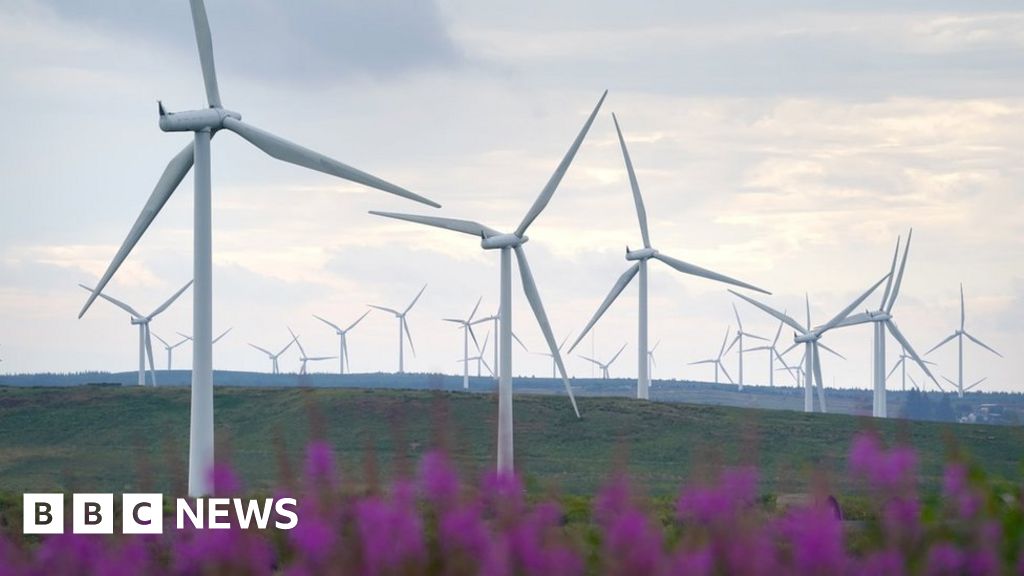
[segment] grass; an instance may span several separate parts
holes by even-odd
[[[816,481],[827,481],[840,491],[852,487],[844,466],[849,445],[857,431],[872,427],[888,440],[909,443],[920,453],[922,486],[927,490],[937,489],[944,458],[962,450],[991,475],[1007,479],[1020,478],[1024,428],[881,420],[844,415],[639,401],[612,397],[579,397],[582,420],[575,419],[566,397],[523,394],[515,398],[516,464],[532,488],[584,495],[592,493],[615,467],[623,467],[653,495],[672,496],[684,480],[709,476],[722,465],[755,464],[761,468],[763,492],[775,494],[803,493]],[[417,457],[432,446],[445,445],[468,474],[478,473],[493,466],[497,404],[494,395],[381,389],[220,387],[215,392],[215,408],[218,455],[229,457],[250,489],[264,489],[299,472],[304,445],[313,436],[326,438],[337,450],[346,482],[359,484],[411,471]],[[0,387],[0,491],[135,491],[155,489],[171,493],[184,492],[190,396],[188,389],[78,386],[63,388]]]

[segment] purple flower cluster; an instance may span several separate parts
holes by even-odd
[[[396,481],[389,486],[355,489],[340,482],[332,448],[322,441],[309,444],[302,482],[274,493],[297,498],[299,523],[291,530],[169,530],[153,536],[101,536],[61,535],[28,542],[17,534],[0,534],[0,576],[86,574],[123,575],[261,574],[274,575],[354,574],[377,576],[424,574],[510,576],[523,574],[700,575],[720,574],[923,575],[1024,573],[1024,511],[1021,487],[991,484],[960,461],[947,464],[939,497],[924,497],[917,491],[917,455],[905,446],[887,447],[876,437],[865,433],[854,440],[849,456],[849,473],[863,483],[862,497],[869,508],[852,521],[842,519],[836,499],[823,492],[783,509],[758,493],[758,472],[750,467],[726,469],[714,481],[683,486],[671,511],[638,493],[625,475],[613,475],[585,512],[568,514],[558,501],[533,499],[516,475],[487,474],[478,482],[467,482],[443,452],[425,454],[414,477]],[[237,495],[244,488],[231,468],[219,465],[212,473],[217,495]]]

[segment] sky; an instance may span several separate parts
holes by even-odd
[[[443,203],[440,211],[271,159],[229,132],[213,141],[214,330],[234,329],[215,349],[216,369],[269,371],[269,360],[245,344],[280,349],[293,327],[311,356],[337,354],[337,337],[312,314],[348,325],[373,304],[403,308],[425,283],[426,292],[408,317],[417,355],[407,354],[407,371],[460,372],[462,335],[441,317],[467,316],[479,297],[487,315],[498,307],[498,255],[468,236],[370,216],[373,209],[475,219],[500,230],[514,229],[547,181],[604,89],[609,97],[548,208],[530,228],[526,249],[557,339],[576,336],[626,266],[624,250],[642,243],[611,113],[618,114],[646,202],[653,245],[662,252],[772,290],[765,303],[797,313],[809,294],[813,322],[824,322],[887,272],[897,238],[914,229],[907,271],[893,316],[921,354],[959,326],[959,283],[965,286],[968,331],[1004,354],[1002,359],[970,344],[966,349],[965,381],[988,377],[982,389],[1021,391],[1024,295],[1024,10],[1014,2],[975,0],[820,2],[804,0],[689,2],[397,0],[353,1],[207,0],[222,101],[253,124]],[[77,320],[86,293],[75,285],[95,282],[122,241],[169,159],[188,141],[188,135],[158,130],[157,99],[173,112],[206,105],[188,6],[185,0],[0,0],[0,105],[6,121],[0,144],[0,373],[133,369],[137,364],[137,333],[125,313],[102,301]],[[729,294],[721,284],[683,275],[655,261],[650,269],[651,343],[659,341],[655,378],[711,379],[711,369],[687,363],[715,355],[737,307],[747,331],[773,339],[779,323]],[[106,291],[146,312],[191,278],[192,179],[187,177]],[[625,291],[577,351],[606,358],[628,342],[611,375],[636,376],[636,284]],[[397,365],[397,323],[391,316],[373,311],[349,336],[351,363],[356,372],[393,371]],[[828,333],[824,340],[848,359],[824,359],[825,384],[846,387],[869,386],[872,330],[865,326]],[[545,346],[515,278],[514,328],[533,353]],[[191,292],[151,324],[167,340],[191,327]],[[550,363],[541,355],[516,351],[514,373],[549,375]],[[745,357],[747,383],[767,382],[767,356],[755,351]],[[956,378],[955,345],[933,352],[937,374]],[[567,360],[570,373],[589,378],[593,367],[574,355]],[[176,368],[190,365],[189,345],[176,349]],[[280,360],[285,371],[298,369],[291,351]],[[791,330],[782,330],[780,348],[792,342]],[[337,371],[334,361],[310,369]],[[890,364],[900,351],[889,341]],[[158,368],[167,362],[157,342]],[[725,361],[735,377],[735,355]]]

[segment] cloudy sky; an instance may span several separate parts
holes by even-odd
[[[814,321],[823,322],[886,272],[897,237],[914,227],[910,261],[895,318],[921,353],[958,327],[960,281],[966,289],[968,329],[1007,357],[968,347],[966,380],[987,376],[989,390],[1019,390],[1024,323],[1024,9],[1006,1],[949,0],[837,3],[806,0],[624,3],[608,0],[551,2],[207,0],[223,101],[252,123],[431,197],[445,205],[436,215],[474,218],[501,230],[514,228],[548,178],[604,88],[611,90],[605,106],[552,202],[531,229],[527,250],[558,338],[579,331],[625,266],[623,251],[641,242],[610,113],[618,113],[644,191],[654,245],[665,253],[769,288],[773,305],[796,312],[809,292]],[[136,363],[136,333],[125,314],[102,301],[77,320],[84,293],[75,284],[95,282],[116,250],[170,157],[187,142],[187,136],[157,129],[156,99],[173,110],[202,107],[204,96],[186,0],[0,0],[0,105],[6,121],[0,143],[0,372],[130,370]],[[457,372],[462,337],[440,317],[466,315],[481,295],[485,313],[497,308],[497,253],[482,251],[471,237],[370,217],[368,209],[425,212],[432,209],[271,160],[232,134],[223,134],[213,144],[215,329],[235,328],[215,351],[217,369],[266,370],[270,362],[244,344],[283,347],[290,324],[312,354],[336,353],[336,338],[311,313],[348,324],[372,304],[403,307],[425,282],[429,286],[409,318],[418,353],[409,369]],[[709,378],[710,371],[686,363],[713,355],[734,316],[724,287],[651,265],[651,342],[661,340],[655,377]],[[191,276],[191,178],[187,178],[107,291],[144,310],[154,308]],[[395,319],[373,312],[350,336],[355,371],[393,370],[397,364]],[[871,328],[861,327],[827,336],[849,360],[825,362],[826,380],[840,386],[868,386]],[[582,347],[602,357],[636,341],[636,286],[627,289]],[[191,327],[190,294],[152,324],[164,338]],[[518,293],[514,304],[515,328],[533,351],[543,347],[540,333]],[[771,337],[778,325],[746,304],[738,306],[747,330]],[[541,356],[518,354],[515,372],[547,374],[551,366]],[[933,353],[941,374],[956,377],[955,346]],[[749,356],[748,381],[766,381],[765,357]],[[635,354],[624,354],[612,374],[636,375]],[[590,365],[573,357],[569,371],[589,377]],[[175,357],[179,368],[191,362],[187,345]]]

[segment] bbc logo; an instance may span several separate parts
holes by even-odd
[[[79,534],[112,534],[114,530],[114,494],[79,494],[72,495],[72,532]],[[23,534],[62,534],[65,528],[64,494],[27,494],[23,495]],[[163,494],[122,494],[121,533],[126,534],[160,534],[163,530]]]

